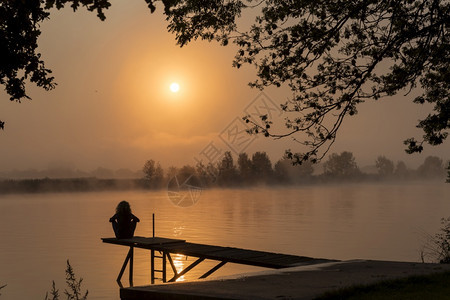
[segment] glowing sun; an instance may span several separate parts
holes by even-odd
[[[179,91],[180,87],[178,83],[174,82],[170,85],[170,88],[171,92],[176,93]]]

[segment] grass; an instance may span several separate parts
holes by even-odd
[[[366,300],[393,299],[399,300],[406,299],[411,300],[418,299],[449,299],[450,291],[450,272],[446,272],[429,275],[419,276],[414,276],[403,279],[389,280],[371,285],[363,285],[340,289],[336,291],[328,292],[321,296],[314,299],[319,300],[351,299]]]
[[[64,294],[68,300],[87,300],[88,290],[83,294],[81,287],[83,279],[81,278],[77,280],[73,268],[70,264],[69,260],[67,260],[67,265],[65,273],[66,273],[66,283],[69,289],[64,289]],[[45,300],[59,300],[60,298],[59,291],[56,287],[54,280],[52,283],[52,288],[50,292],[50,298],[48,291],[45,296]]]

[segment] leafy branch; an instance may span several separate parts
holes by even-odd
[[[244,117],[253,127],[250,132],[277,139],[289,137],[307,147],[307,153],[286,152],[287,157],[293,158],[296,164],[306,160],[318,161],[322,158],[336,139],[337,133],[345,118],[356,114],[358,104],[370,99],[376,100],[382,97],[394,95],[406,89],[407,93],[420,86],[425,92],[414,99],[415,103],[435,103],[432,114],[420,121],[417,127],[422,128],[425,134],[419,142],[413,138],[406,139],[407,153],[422,152],[424,143],[439,145],[446,139],[450,125],[450,73],[448,64],[450,56],[448,28],[450,24],[450,5],[448,1],[383,1],[371,0],[349,1],[288,1],[270,0],[265,2],[254,22],[249,30],[239,30],[236,19],[240,17],[243,10],[251,6],[244,3],[252,1],[227,1],[234,8],[225,15],[219,14],[224,7],[220,1],[211,1],[210,7],[200,7],[201,1],[176,1],[167,11],[170,31],[175,33],[178,43],[182,46],[198,38],[210,41],[215,40],[226,46],[231,38],[239,48],[232,64],[238,68],[245,64],[254,65],[257,71],[257,79],[249,85],[261,89],[270,86],[288,85],[293,96],[281,106],[288,116],[285,123],[286,131],[274,132],[269,123],[260,124]]]
[[[306,160],[317,161],[321,160],[335,141],[339,130],[345,119],[358,113],[357,106],[368,100],[374,100],[404,92],[408,95],[415,88],[422,94],[411,100],[418,104],[431,103],[433,107],[427,117],[418,122],[417,127],[423,130],[423,136],[418,139],[411,137],[404,141],[407,153],[422,152],[425,144],[434,145],[442,144],[448,136],[450,125],[450,39],[449,35],[450,19],[450,2],[446,0],[358,0],[354,1],[316,0],[283,1],[279,0],[232,0],[228,1],[216,0],[209,1],[193,0],[162,0],[169,31],[174,34],[178,44],[182,47],[197,39],[216,41],[225,46],[231,42],[239,47],[232,63],[237,69],[246,64],[256,67],[256,79],[248,84],[252,87],[262,89],[269,86],[287,86],[293,95],[281,107],[286,113],[285,129],[275,132],[268,123],[262,125],[252,122],[252,133],[258,133],[276,139],[289,137],[307,148],[305,153],[286,151],[286,156],[298,163]],[[61,9],[68,3],[75,12],[81,6],[90,11],[96,11],[101,21],[106,18],[104,12],[111,5],[109,0],[60,0],[20,1],[6,0],[0,6],[0,81],[13,102],[29,97],[25,92],[25,79],[47,90],[54,88],[56,83],[37,50],[37,40],[40,35],[40,23],[49,18],[51,8]],[[246,9],[257,15],[250,27],[238,20]],[[154,13],[156,0],[145,0],[150,11]],[[0,130],[6,124],[0,120]]]

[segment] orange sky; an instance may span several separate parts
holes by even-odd
[[[144,1],[113,1],[112,6],[107,12],[107,20],[103,23],[92,13],[81,11],[74,13],[68,8],[51,14],[51,20],[44,23],[40,40],[40,50],[47,66],[53,70],[58,85],[55,90],[48,92],[28,85],[28,93],[34,100],[17,103],[9,102],[5,91],[0,92],[0,117],[6,122],[6,129],[0,135],[1,154],[0,159],[0,171],[31,168],[42,169],[60,164],[88,171],[98,167],[140,169],[147,158],[160,161],[165,168],[174,165],[193,164],[211,142],[223,152],[231,149],[218,135],[232,127],[237,117],[243,117],[245,108],[251,105],[260,92],[246,86],[254,77],[253,67],[245,67],[238,70],[231,67],[234,51],[233,47],[220,47],[217,43],[195,42],[181,49],[175,45],[174,36],[167,33],[164,17],[160,13],[150,14]],[[383,154],[395,160],[402,160],[415,167],[428,155],[436,155],[449,160],[450,142],[437,148],[427,147],[424,154],[411,156],[404,154],[402,140],[414,135],[420,136],[420,131],[414,128],[417,120],[426,114],[421,105],[411,104],[410,97],[397,96],[392,99],[385,99],[361,105],[359,115],[345,121],[332,152],[352,151],[361,166],[372,164],[377,156]],[[267,151],[274,161],[283,155],[284,149],[298,147],[289,140],[274,141],[259,137],[246,148],[246,152]],[[290,94],[284,89],[269,88],[264,92],[275,103],[282,103]],[[177,94],[170,93],[169,84],[175,81],[181,85]]]

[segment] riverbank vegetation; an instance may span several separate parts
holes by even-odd
[[[421,251],[421,256],[422,262],[428,261],[436,263],[441,263],[450,264],[450,217],[446,218],[441,218],[441,224],[442,226],[439,231],[435,235],[427,237],[427,240]]]
[[[195,165],[188,165],[178,168],[173,166],[166,169],[152,159],[145,161],[141,173],[121,170],[120,174],[130,176],[114,176],[115,172],[106,169],[96,172],[99,176],[68,178],[58,178],[6,179],[0,180],[0,194],[15,193],[70,192],[105,191],[143,189],[156,189],[167,188],[169,182],[176,176],[180,179],[194,177],[202,188],[217,187],[248,187],[261,185],[278,186],[351,182],[374,182],[420,180],[444,180],[446,172],[442,158],[429,155],[417,169],[411,169],[402,161],[395,162],[387,157],[381,155],[376,158],[372,166],[360,168],[352,152],[333,153],[322,164],[313,164],[309,162],[305,162],[300,165],[293,165],[289,158],[281,158],[273,164],[266,152],[255,152],[251,156],[244,152],[235,157],[230,151],[223,153],[221,158],[207,164],[200,162]]]
[[[68,288],[64,290],[64,294],[68,300],[86,300],[88,295],[88,289],[84,293],[82,290],[82,285],[83,279],[81,278],[77,279],[74,272],[73,268],[70,264],[69,260],[67,260],[67,264],[65,272],[66,274],[66,284]],[[50,297],[48,292],[46,293],[45,300],[59,300],[60,298],[59,291],[56,287],[55,280],[52,283],[52,288],[50,292]]]
[[[320,164],[314,164],[308,161],[298,164],[293,164],[290,157],[282,157],[273,164],[266,152],[258,151],[250,155],[242,151],[237,157],[227,150],[220,158],[213,162],[205,163],[201,161],[194,165],[186,165],[180,168],[171,167],[164,171],[159,163],[149,159],[144,165],[143,169],[144,177],[152,187],[164,186],[166,182],[176,175],[183,177],[190,175],[197,176],[205,187],[242,187],[260,185],[297,185],[322,183],[383,181],[432,180],[445,180],[445,169],[443,160],[435,156],[428,156],[417,169],[411,169],[402,161],[395,162],[383,155],[378,156],[374,161],[372,166],[360,168],[352,152],[346,151],[329,155],[327,160]]]

